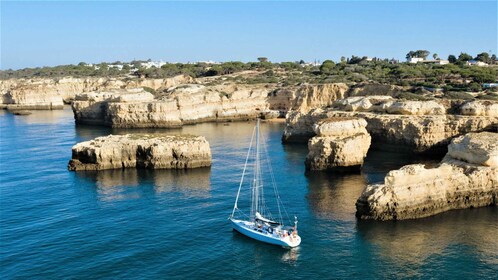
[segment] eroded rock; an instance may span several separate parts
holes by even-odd
[[[172,88],[157,99],[143,98],[128,98],[129,94],[117,97],[109,96],[104,93],[96,93],[103,97],[87,99],[88,94],[78,95],[73,103],[73,109],[77,123],[98,124],[115,127],[159,127],[163,128],[176,127],[188,124],[210,121],[243,120],[254,119],[258,117],[271,118],[278,117],[280,113],[270,109],[267,100],[268,95],[272,88],[264,85],[242,85],[228,84],[208,86],[195,84],[184,85]]]
[[[73,171],[84,170],[97,170],[131,168],[160,169],[181,169],[203,167],[211,165],[211,152],[209,144],[205,138],[200,136],[180,135],[175,136],[167,135],[151,135],[143,134],[139,135],[131,134],[126,135],[112,135],[103,137],[99,137],[93,140],[79,143],[72,147],[72,158],[69,162],[68,169]]]
[[[346,118],[334,118],[321,121],[314,125],[314,130],[317,135],[309,140],[308,145],[309,152],[305,162],[307,169],[314,170],[331,170],[342,171],[356,169],[362,165],[371,143],[371,138],[365,128],[367,124],[364,119]]]
[[[390,171],[386,176],[383,184],[369,185],[357,200],[357,217],[361,219],[392,220],[412,219],[430,216],[449,210],[494,205],[498,205],[498,168],[496,164],[498,133],[483,132],[479,133],[471,133],[454,139],[449,146],[449,151],[439,166],[432,168],[427,168],[423,165],[417,164],[404,166],[398,170]]]

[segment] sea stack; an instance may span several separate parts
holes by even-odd
[[[317,122],[313,127],[313,131],[318,135],[309,140],[308,145],[309,152],[305,162],[307,170],[321,170],[344,171],[359,169],[363,163],[371,143],[371,138],[366,129],[367,122],[363,119],[359,118],[331,118]]]
[[[136,134],[129,134],[127,135],[111,135],[103,137],[99,137],[93,140],[79,143],[72,147],[72,158],[69,162],[68,169],[73,171],[84,170],[97,170],[131,168],[158,169],[183,169],[211,166],[211,150],[208,142],[204,137],[187,135],[158,135]]]
[[[415,219],[429,216],[453,209],[461,209],[494,205],[498,205],[498,133],[487,132],[469,133],[463,136],[453,139],[448,147],[448,152],[438,167],[428,168],[420,164],[407,165],[398,170],[390,171],[384,179],[384,184],[369,185],[360,196],[356,204],[357,211],[356,216],[361,219],[392,220]]]

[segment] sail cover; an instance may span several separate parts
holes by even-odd
[[[273,221],[263,217],[259,212],[256,212],[255,215],[255,219],[260,221],[268,223],[274,225],[279,225],[280,223]]]

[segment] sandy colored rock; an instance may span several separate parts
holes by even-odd
[[[264,85],[242,85],[229,83],[227,84],[208,86],[196,84],[183,85],[169,89],[166,93],[155,99],[145,98],[134,98],[109,96],[88,98],[88,94],[78,95],[73,103],[73,109],[77,123],[98,124],[115,127],[158,127],[167,128],[208,121],[244,120],[258,117],[273,118],[281,114],[270,109],[267,100],[268,95],[273,89]],[[100,93],[101,96],[107,93]]]
[[[179,75],[174,77],[162,79],[140,79],[118,78],[74,78],[70,77],[49,79],[50,78],[36,79],[20,79],[0,80],[0,106],[5,107],[14,107],[20,109],[62,109],[64,103],[69,103],[74,99],[76,95],[85,92],[106,91],[120,89],[140,88],[147,87],[155,90],[164,89],[186,83],[191,83],[194,79],[185,75]]]
[[[203,167],[211,165],[211,153],[209,144],[204,137],[183,135],[172,136],[146,135],[148,134],[134,135],[111,135],[103,137],[99,137],[93,140],[79,143],[72,147],[72,158],[69,162],[68,169],[73,171],[84,170],[97,170],[130,168],[161,169],[181,169]]]
[[[321,121],[314,125],[314,130],[319,135],[309,139],[308,146],[309,151],[305,163],[307,169],[314,170],[340,170],[357,169],[362,165],[371,143],[371,138],[365,128],[367,124],[364,119],[346,118],[332,118]]]
[[[485,166],[498,168],[498,133],[486,132],[482,132],[480,133],[469,133],[463,136],[453,139],[448,147],[448,151],[447,156],[452,158],[470,163]]]
[[[395,101],[391,96],[384,96],[357,96],[340,99],[333,103],[335,107],[341,110],[347,111],[351,111],[356,112],[356,111],[363,112],[367,112],[371,111],[378,112],[386,112],[387,108]]]
[[[319,121],[313,125],[313,130],[317,135],[322,136],[347,136],[359,134],[367,134],[366,127],[367,123],[364,119],[358,118],[348,118],[346,117],[342,118],[338,117],[336,118],[331,118]]]
[[[286,117],[286,124],[282,138],[283,142],[298,142],[303,143],[308,141],[312,137],[316,135],[313,129],[314,124],[324,119],[335,117],[351,117],[362,118],[367,121],[367,125],[366,129],[374,141],[398,144],[412,148],[418,152],[423,152],[435,148],[443,148],[449,143],[452,138],[469,132],[490,131],[495,131],[498,124],[498,117],[480,116],[444,115],[401,115],[383,114],[371,112],[355,112],[341,111],[334,108],[319,108],[304,113],[296,111],[289,112]]]
[[[389,105],[386,110],[390,114],[413,115],[444,115],[446,111],[443,105],[439,104],[438,102],[432,101],[397,101]]]
[[[476,101],[471,101],[464,104],[460,107],[460,110],[462,115],[480,116],[485,116],[498,117],[498,102],[494,101],[484,100],[474,100]]]
[[[310,85],[304,85],[298,88],[296,92],[295,96],[292,101],[290,108],[297,111],[305,112],[315,108],[330,106],[334,103],[335,100],[345,98],[349,89],[347,85],[343,83],[331,83],[333,84]]]
[[[484,132],[480,133],[471,133],[453,140],[451,145],[459,158],[453,158],[450,151],[437,168],[427,168],[423,165],[417,164],[404,166],[398,170],[390,171],[386,176],[383,184],[369,185],[358,199],[356,204],[357,210],[356,216],[362,219],[396,220],[420,218],[429,216],[453,209],[460,209],[493,205],[498,205],[498,166],[482,165],[477,163],[489,164],[484,159],[493,157],[496,152],[495,146],[498,138],[498,134],[494,133]],[[493,148],[486,152],[489,147]]]

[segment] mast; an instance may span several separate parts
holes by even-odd
[[[260,120],[258,117],[256,127],[256,149],[255,170],[254,174],[253,191],[253,210],[251,214],[251,218],[255,219],[255,216],[256,212],[260,212],[258,211],[259,203],[259,197],[260,169],[260,157],[259,152],[260,130]]]
[[[256,127],[253,131],[249,147],[246,158],[242,175],[237,193],[236,199],[234,205],[232,213],[229,218],[233,218],[235,213],[235,210],[238,209],[238,201],[240,194],[241,189],[243,184],[243,182],[247,167],[251,151],[252,145],[254,138]]]

